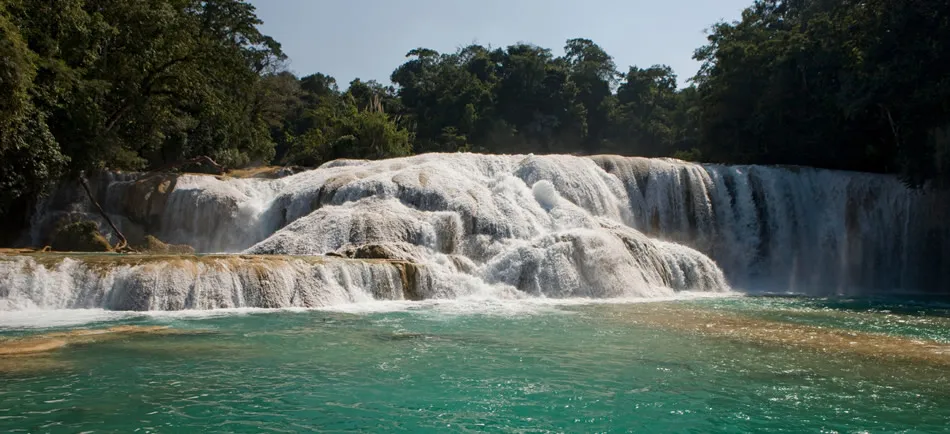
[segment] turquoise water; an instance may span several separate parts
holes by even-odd
[[[129,315],[80,326],[98,329],[123,324],[168,326],[191,334],[131,335],[72,344],[44,356],[6,358],[34,368],[0,370],[0,432],[290,432],[313,431],[508,432],[942,432],[950,430],[950,368],[943,344],[950,343],[950,313],[944,305],[873,300],[838,300],[791,298],[728,298],[641,304],[542,305],[519,302],[380,304],[382,311],[325,311],[228,313],[213,316]],[[733,335],[709,335],[670,321],[670,317],[686,323],[695,312],[716,312],[738,321],[766,321],[809,330],[848,330],[890,336],[897,343],[924,339],[935,343],[934,357],[912,359],[852,352],[847,347],[828,353],[815,346],[766,342],[748,337],[740,326]],[[49,333],[50,329],[6,329],[1,336]]]

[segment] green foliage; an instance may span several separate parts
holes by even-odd
[[[907,181],[915,185],[946,176],[935,132],[949,123],[950,63],[946,62],[950,37],[950,4],[941,0],[899,1],[757,0],[736,23],[720,23],[713,28],[708,45],[697,50],[695,57],[705,63],[696,79],[701,97],[701,146],[712,159],[728,162],[795,164],[857,170],[901,172]]]
[[[3,145],[0,149],[0,216],[4,216],[11,225],[22,224],[26,216],[23,212],[25,208],[29,208],[29,200],[43,193],[49,181],[56,178],[61,174],[68,159],[61,154],[55,140],[46,127],[44,115],[32,111],[5,131]]]
[[[286,71],[279,44],[259,31],[260,20],[247,0],[3,0],[0,4],[0,216],[23,223],[29,204],[57,179],[100,169],[148,170],[206,154],[229,168],[274,162],[312,166],[337,158],[389,158],[417,152],[611,153],[736,163],[787,164],[898,173],[911,185],[950,185],[950,27],[950,3],[943,0],[755,0],[738,21],[713,25],[706,45],[694,53],[703,66],[688,88],[678,89],[677,77],[668,66],[632,67],[620,74],[612,57],[591,39],[568,39],[560,56],[545,48],[522,43],[500,48],[471,45],[447,54],[424,48],[412,49],[390,77],[392,85],[355,79],[342,91],[333,77],[318,73],[299,78]]]
[[[286,147],[281,158],[282,163],[313,167],[336,158],[377,159],[410,155],[412,150],[410,132],[388,116],[385,107],[397,108],[399,104],[391,88],[386,88],[374,82],[364,83],[358,80],[353,81],[345,94],[338,91],[333,78],[320,73],[301,79],[300,91],[295,102],[288,104],[289,110],[282,125],[271,130],[272,136]]]
[[[638,154],[648,156],[667,156],[675,152],[678,128],[675,117],[679,108],[680,97],[677,92],[677,77],[668,66],[656,65],[647,69],[631,67],[618,89],[617,97],[622,109],[616,122],[621,132],[634,146]]]
[[[226,154],[242,154],[233,161],[270,160],[274,150],[266,124],[267,113],[259,105],[249,104],[247,96],[261,92],[260,75],[282,59],[278,44],[258,32],[253,7],[241,0],[67,0],[52,2],[40,0],[11,0],[7,10],[37,60],[37,73],[33,85],[34,103],[46,116],[46,122],[64,155],[70,157],[70,172],[101,169],[141,169],[199,155],[212,155],[227,146]]]
[[[14,139],[12,136],[32,106],[28,93],[36,74],[35,55],[28,47],[17,29],[6,16],[5,11],[0,10],[0,149],[4,149],[11,144]]]
[[[14,225],[24,218],[22,210],[26,199],[41,193],[49,180],[58,176],[67,160],[61,153],[46,123],[46,115],[35,108],[30,93],[37,73],[36,56],[29,48],[17,28],[9,19],[6,9],[0,9],[0,215],[8,218]]]
[[[268,162],[275,156],[269,126],[275,122],[273,94],[282,89],[262,79],[280,66],[283,56],[277,43],[257,30],[259,22],[251,5],[242,0],[6,0],[0,3],[0,189],[0,215],[8,217],[12,209],[26,206],[61,176],[105,169],[147,169],[201,155],[219,157],[226,165],[240,165],[255,161]]]
[[[139,250],[151,254],[189,255],[195,254],[195,249],[188,245],[180,245],[168,244],[151,235],[145,235],[143,246],[139,246]]]
[[[355,139],[348,148],[341,147],[339,143],[334,144],[334,152],[341,157],[351,158],[378,159],[382,158],[397,157],[410,155],[412,150],[407,130],[398,128],[395,124],[391,122],[386,114],[382,112],[363,110],[347,122],[344,132]]]
[[[315,128],[307,131],[303,134],[291,139],[292,143],[291,149],[285,160],[286,164],[314,167],[319,165],[326,161],[330,160],[332,156],[331,147],[323,133],[320,129]]]
[[[399,119],[414,135],[413,147],[417,152],[475,150],[509,153],[612,153],[646,155],[670,155],[677,150],[695,147],[698,117],[695,113],[695,89],[690,90],[689,97],[682,97],[676,87],[676,78],[668,66],[657,66],[644,70],[633,67],[627,75],[619,74],[611,56],[590,39],[572,39],[566,42],[563,56],[555,57],[549,49],[521,43],[498,50],[476,45],[463,48],[452,54],[443,54],[423,48],[413,50],[406,56],[410,59],[395,70],[391,78],[398,87],[397,95],[404,111]]]
[[[703,161],[702,151],[696,148],[690,148],[692,149],[682,151],[678,151],[673,154],[672,157],[678,159],[686,161],[698,162]]]

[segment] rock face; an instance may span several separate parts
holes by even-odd
[[[391,243],[389,244],[369,244],[354,246],[347,246],[333,253],[334,256],[356,259],[379,259],[409,262],[419,262],[422,260],[418,255],[418,253],[413,245],[406,243]]]
[[[54,251],[67,252],[107,252],[112,250],[111,246],[104,236],[100,233],[98,224],[92,221],[81,221],[67,224],[59,228],[54,235],[50,246]]]
[[[140,225],[148,234],[160,230],[162,221],[171,192],[175,189],[179,175],[171,174],[152,174],[128,183],[118,184],[114,187],[126,190],[115,196],[122,196],[122,201],[110,201],[109,206],[120,211],[119,213],[127,218],[133,223]]]

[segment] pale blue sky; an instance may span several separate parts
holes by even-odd
[[[290,69],[300,76],[320,72],[334,76],[343,89],[355,77],[388,83],[391,72],[405,61],[405,54],[413,48],[424,47],[447,53],[473,43],[502,47],[519,42],[528,42],[551,49],[559,56],[567,39],[579,37],[592,39],[612,55],[622,72],[632,65],[646,67],[655,64],[669,64],[678,75],[681,85],[697,71],[699,64],[691,59],[693,50],[706,43],[704,30],[720,20],[734,21],[753,0],[488,0],[472,1],[448,0],[251,0],[264,23],[262,31],[278,40],[291,60]]]

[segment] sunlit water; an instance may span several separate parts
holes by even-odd
[[[127,314],[92,311],[66,318],[71,313],[34,317],[59,328],[38,328],[25,317],[7,318],[0,334],[5,341],[58,331],[130,325],[169,325],[174,334],[134,334],[115,338],[67,339],[68,345],[45,355],[0,356],[0,432],[300,432],[304,431],[515,432],[864,432],[943,432],[950,426],[950,308],[933,302],[745,297],[645,303],[611,304],[501,302],[379,303],[328,311],[249,311],[217,313]]]

